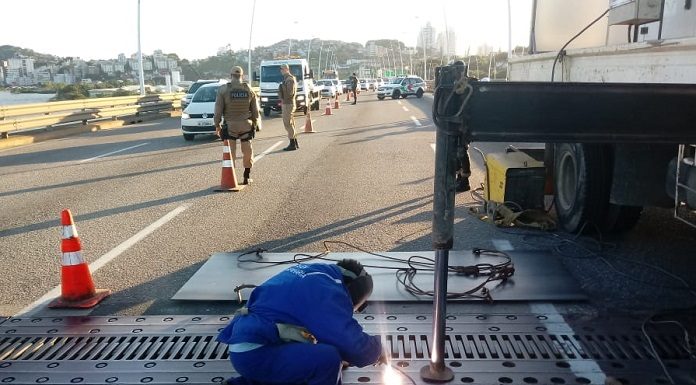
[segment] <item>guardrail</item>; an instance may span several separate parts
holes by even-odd
[[[81,124],[85,125],[92,121],[145,115],[146,114],[181,109],[180,99],[185,95],[181,93],[173,93],[142,96],[132,96],[90,99],[7,106],[0,106],[0,138],[8,138],[11,132],[33,129],[48,128],[56,126]]]

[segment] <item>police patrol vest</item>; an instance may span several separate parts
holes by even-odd
[[[250,93],[252,90],[244,83],[235,84],[231,83],[227,83],[225,92],[226,106],[229,110],[224,115],[230,115],[240,120],[244,120],[248,119],[250,98]]]

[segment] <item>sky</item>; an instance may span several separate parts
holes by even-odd
[[[507,0],[431,0],[427,1],[355,0],[342,2],[309,0],[305,3],[299,1],[252,0],[141,0],[141,40],[143,53],[149,54],[158,49],[192,60],[215,55],[219,48],[229,44],[234,51],[248,49],[254,1],[255,7],[251,40],[252,47],[269,45],[287,39],[309,39],[340,40],[364,44],[371,39],[399,39],[409,46],[415,46],[419,30],[428,21],[440,32],[447,28],[456,32],[456,52],[462,56],[470,47],[472,55],[483,44],[507,51],[508,33]],[[137,0],[20,0],[2,2],[0,21],[0,45],[10,44],[53,55],[80,57],[84,59],[115,59],[119,53],[131,54],[137,52]],[[532,0],[510,0],[512,12],[512,45],[528,45]]]

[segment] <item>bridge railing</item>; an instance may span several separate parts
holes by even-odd
[[[164,94],[87,99],[20,105],[0,106],[0,138],[7,138],[10,134],[17,131],[64,126],[85,125],[93,121],[126,117],[135,117],[155,113],[182,109],[180,99],[186,94],[180,93]]]

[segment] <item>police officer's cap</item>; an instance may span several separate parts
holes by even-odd
[[[232,66],[231,73],[233,75],[243,75],[243,69],[239,66],[234,66],[233,68]]]
[[[367,300],[372,293],[373,289],[373,279],[364,268],[361,263],[353,259],[344,259],[337,263],[343,274],[343,280],[350,294],[352,303],[357,311],[363,311],[367,305]]]

